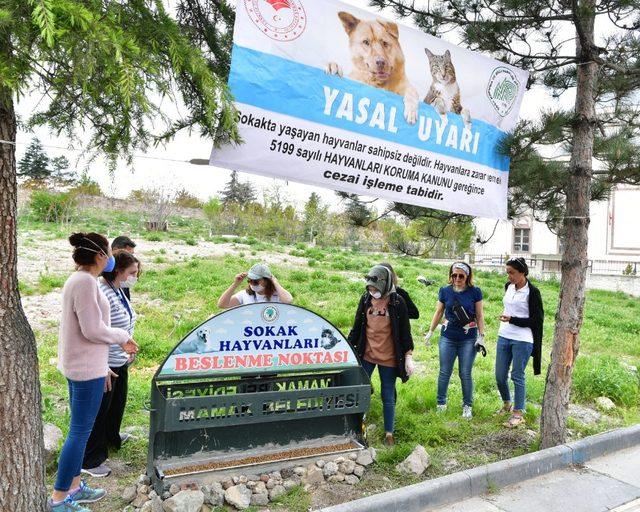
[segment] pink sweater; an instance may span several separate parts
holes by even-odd
[[[58,368],[69,380],[85,381],[107,376],[108,370],[108,356],[109,344],[123,344],[131,337],[124,329],[110,328],[110,308],[109,301],[100,290],[97,279],[85,271],[76,271],[68,278],[62,291],[62,316],[60,324],[58,348]]]

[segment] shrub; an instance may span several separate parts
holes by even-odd
[[[38,220],[45,222],[52,222],[65,223],[69,222],[76,210],[77,202],[74,195],[70,193],[55,193],[44,190],[37,190],[32,193],[29,202],[29,207],[34,217]]]
[[[78,182],[78,184],[69,191],[79,195],[98,196],[103,196],[102,190],[97,182],[93,180],[85,173],[82,176]]]
[[[176,194],[174,201],[174,203],[176,206],[188,208],[195,208],[199,209],[203,207],[203,203],[194,195],[188,192],[186,189],[182,188]]]
[[[583,356],[578,359],[574,370],[573,385],[574,396],[580,400],[591,400],[601,396],[606,396],[616,403],[628,406],[636,405],[640,397],[640,384],[638,377],[625,368],[618,359],[611,356]]]

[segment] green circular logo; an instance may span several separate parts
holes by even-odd
[[[487,95],[491,103],[500,116],[505,117],[510,113],[518,97],[520,85],[514,73],[509,69],[505,67],[498,67],[493,71],[487,87]]]
[[[277,308],[273,305],[269,305],[263,309],[261,316],[264,321],[270,323],[274,322],[279,317],[279,313]]]

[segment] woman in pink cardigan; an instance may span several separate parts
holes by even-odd
[[[73,257],[78,269],[66,281],[62,294],[62,311],[58,347],[58,368],[68,380],[71,417],[69,431],[59,457],[57,477],[48,508],[53,512],[91,512],[79,504],[94,502],[105,496],[105,490],[93,489],[80,479],[80,472],[87,440],[91,432],[105,389],[110,383],[108,361],[109,344],[119,344],[129,355],[138,352],[138,346],[125,330],[110,327],[110,308],[108,300],[100,290],[98,284],[98,276],[104,271],[112,271],[115,263],[106,238],[98,233],[73,233],[68,240],[74,248]]]

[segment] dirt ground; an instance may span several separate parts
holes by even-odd
[[[19,243],[18,266],[19,280],[34,287],[42,276],[66,276],[74,270],[70,247],[65,239],[46,240],[42,233],[31,232],[21,234]],[[233,243],[219,244],[201,241],[195,247],[176,241],[168,241],[154,242],[142,240],[137,242],[136,253],[143,263],[150,262],[161,253],[164,263],[153,263],[153,268],[162,268],[194,257],[215,258],[244,251],[250,251],[251,247]],[[60,292],[57,290],[43,295],[28,295],[22,297],[23,308],[33,329],[39,331],[55,328],[61,313]],[[279,252],[261,254],[270,261],[278,265],[286,259],[288,264],[306,266],[306,259]]]

